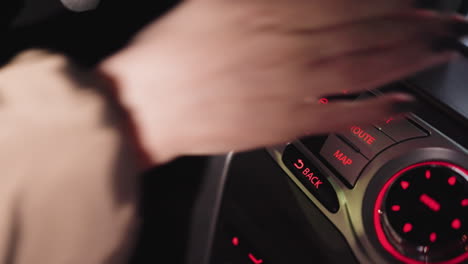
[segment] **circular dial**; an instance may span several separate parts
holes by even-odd
[[[378,238],[384,248],[397,259],[406,263],[459,263],[468,260],[468,171],[451,163],[431,161],[413,165],[400,171],[390,178],[378,195],[374,212],[374,221]]]

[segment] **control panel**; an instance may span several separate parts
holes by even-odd
[[[468,201],[467,197],[468,183],[468,170],[451,163],[436,161],[430,161],[412,165],[399,171],[387,181],[378,194],[374,210],[374,223],[379,241],[384,248],[397,259],[409,263],[426,263],[437,262],[458,263],[467,259],[468,255],[468,221]]]
[[[416,264],[430,263],[447,264],[468,263],[468,151],[414,113],[403,117],[390,117],[367,126],[353,125],[341,133],[307,138],[269,149],[269,153],[277,162],[297,188],[304,194],[343,235],[360,263],[407,263]],[[314,218],[308,221],[313,224]]]

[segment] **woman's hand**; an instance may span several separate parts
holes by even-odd
[[[99,70],[113,81],[117,94],[134,122],[136,133],[144,150],[152,162],[165,162],[179,155],[220,153],[232,150],[244,150],[285,142],[310,133],[324,133],[339,130],[356,123],[364,124],[404,110],[412,99],[402,94],[393,94],[358,102],[340,101],[323,105],[317,103],[320,98],[327,95],[339,94],[343,91],[354,93],[377,87],[452,58],[454,53],[444,50],[445,45],[468,32],[467,23],[461,19],[413,9],[409,0],[325,0],[321,1],[303,0],[192,0],[185,2],[162,19],[144,29],[126,49],[103,62]]]

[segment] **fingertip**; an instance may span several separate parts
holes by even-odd
[[[392,93],[387,95],[385,95],[396,102],[414,102],[417,100],[411,95],[406,93],[398,92],[394,92],[396,93]]]
[[[385,96],[390,100],[391,109],[390,112],[392,114],[396,114],[407,113],[412,111],[416,108],[417,100],[412,95],[405,93],[392,93],[394,94],[389,94]]]

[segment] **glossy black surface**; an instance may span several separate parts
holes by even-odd
[[[290,144],[286,149],[283,155],[283,162],[302,184],[306,187],[308,191],[318,199],[330,212],[335,213],[339,210],[339,204],[336,192],[321,170],[306,158],[297,148]]]
[[[438,101],[464,118],[468,119],[468,70],[468,58],[460,58],[449,63],[432,69],[419,74],[412,78],[411,81],[420,89]]]
[[[415,124],[416,123],[405,118],[399,119],[390,117],[390,118],[375,123],[374,125],[380,130],[395,141],[395,142],[399,142],[411,139],[424,137],[429,136],[429,133],[420,127]]]
[[[229,169],[228,180],[225,187],[223,201],[218,222],[218,230],[212,253],[212,264],[244,264],[245,262],[235,262],[240,257],[244,261],[246,252],[242,249],[234,248],[229,244],[233,236],[237,236],[247,243],[247,250],[260,258],[265,260],[265,264],[306,263],[346,263],[353,264],[357,263],[343,237],[331,223],[275,162],[266,151],[260,150],[235,155]],[[314,219],[312,224],[306,219]],[[226,262],[218,262],[214,260],[222,260]]]

